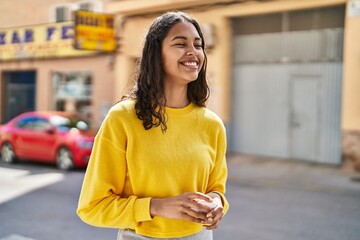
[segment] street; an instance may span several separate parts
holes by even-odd
[[[358,174],[345,172],[338,168],[331,166],[284,160],[259,159],[245,156],[229,156],[228,161],[229,174],[227,194],[230,204],[230,210],[224,218],[220,227],[214,231],[214,239],[229,240],[249,239],[254,240],[324,240],[358,240],[360,235],[360,182],[350,179]],[[0,240],[93,240],[116,239],[117,230],[92,227],[82,223],[75,213],[78,197],[84,174],[83,169],[70,172],[61,172],[53,166],[37,164],[23,163],[12,165],[0,163]]]

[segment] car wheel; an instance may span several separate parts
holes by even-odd
[[[2,146],[1,153],[1,159],[3,162],[10,163],[15,163],[16,161],[15,153],[11,144],[10,143],[6,143]]]
[[[74,166],[73,160],[72,158],[72,154],[70,150],[64,147],[63,147],[59,149],[56,155],[56,163],[58,168],[62,170],[71,170]]]

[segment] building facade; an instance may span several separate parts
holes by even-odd
[[[229,150],[233,152],[333,164],[342,164],[343,146],[349,137],[354,140],[360,129],[360,102],[359,87],[360,70],[358,61],[360,48],[357,43],[360,39],[359,27],[360,23],[360,2],[344,0],[310,0],[236,1],[219,0],[207,1],[196,0],[168,1],[139,1],[115,1],[106,5],[106,11],[117,15],[121,24],[119,31],[121,40],[116,62],[116,89],[128,89],[131,84],[128,80],[141,52],[144,34],[155,17],[169,10],[184,10],[194,16],[202,25],[208,47],[208,65],[211,94],[208,106],[222,117],[228,129]],[[352,149],[360,147],[360,138],[356,144],[352,141]],[[122,91],[114,93],[121,95]]]
[[[119,47],[115,54],[103,54],[88,52],[75,56],[45,58],[1,60],[0,77],[1,121],[5,120],[15,108],[11,105],[16,97],[10,98],[15,83],[21,89],[36,89],[26,99],[34,99],[32,107],[36,110],[48,110],[61,109],[88,113],[97,127],[109,107],[132,89],[134,72],[141,53],[144,36],[151,23],[159,15],[170,10],[183,10],[194,16],[200,23],[206,39],[208,60],[208,76],[211,92],[208,107],[220,115],[227,127],[229,152],[260,155],[271,157],[300,160],[338,165],[342,163],[344,156],[360,162],[360,89],[360,69],[358,60],[360,56],[360,0],[272,0],[268,1],[194,0],[151,1],[143,0],[73,1],[55,0],[47,1],[35,0],[30,2],[44,13],[34,16],[27,10],[15,10],[13,4],[20,5],[22,1],[14,0],[1,6],[11,10],[8,15],[19,14],[10,21],[0,15],[0,28],[24,26],[18,15],[22,14],[24,19],[32,19],[31,24],[46,23],[67,18],[69,9],[89,5],[107,13],[114,14]],[[23,83],[22,76],[33,80]],[[13,26],[5,26],[3,22],[13,22]]]
[[[0,121],[5,122],[20,113],[28,111],[55,110],[76,112],[89,121],[94,128],[99,127],[106,113],[113,103],[114,67],[114,53],[102,53],[97,51],[79,50],[73,48],[74,28],[73,15],[75,10],[81,9],[99,12],[103,12],[105,1],[92,0],[80,1],[71,1],[55,0],[45,1],[39,0],[29,1],[24,8],[24,1],[14,0],[1,5],[0,46]]]

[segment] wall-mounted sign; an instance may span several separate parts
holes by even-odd
[[[105,14],[97,13],[86,11],[80,10],[75,12],[75,40],[74,44],[75,48],[79,49],[90,50],[96,50],[100,51],[111,52],[116,50],[116,45],[114,25],[114,16],[109,14]]]
[[[347,16],[350,17],[360,16],[360,0],[352,0],[347,3]]]
[[[41,25],[21,27],[16,28],[0,29],[0,61],[14,60],[19,59],[45,58],[68,57],[88,55],[98,53],[94,51],[86,52],[74,49],[73,44],[74,30],[74,26],[73,22],[63,22],[61,23]]]

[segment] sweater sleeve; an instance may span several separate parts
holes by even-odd
[[[229,208],[229,204],[225,196],[226,188],[227,173],[226,152],[227,143],[226,142],[226,132],[225,128],[222,124],[216,140],[216,154],[214,167],[210,174],[209,179],[208,187],[206,193],[214,192],[220,195],[222,200],[224,209],[224,213],[226,214]]]
[[[77,214],[83,221],[91,225],[100,227],[121,228],[129,228],[133,229],[141,222],[151,220],[150,211],[150,198],[140,198],[136,196],[122,197],[127,172],[126,155],[126,133],[120,120],[116,120],[115,116],[108,115],[101,127],[95,138],[93,149],[85,175],[78,204]]]

